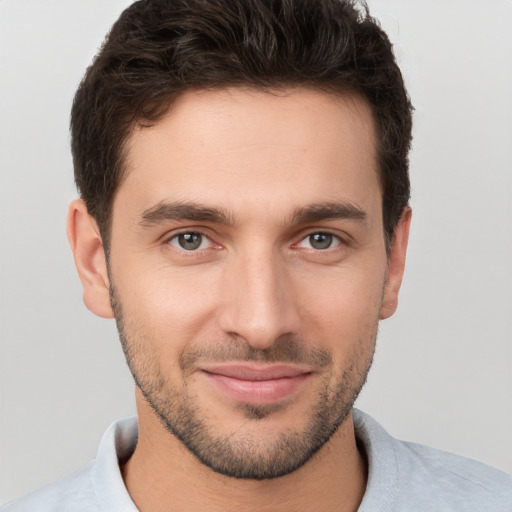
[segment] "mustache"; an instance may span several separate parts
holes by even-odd
[[[287,336],[279,338],[269,347],[262,349],[255,348],[241,338],[232,338],[201,346],[191,346],[185,349],[179,360],[181,370],[185,372],[192,370],[201,362],[221,362],[238,361],[280,363],[305,364],[317,369],[325,368],[332,363],[332,356],[327,350],[317,347],[313,347],[301,340]]]

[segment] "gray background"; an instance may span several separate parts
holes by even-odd
[[[411,159],[414,214],[408,266],[397,316],[382,323],[375,364],[358,406],[376,417],[393,435],[473,457],[512,473],[512,345],[511,341],[512,311],[512,2],[508,0],[477,1],[469,0],[374,0],[369,3],[394,42],[416,110],[414,147]],[[64,232],[67,203],[75,196],[69,150],[68,118],[73,92],[108,29],[128,0],[0,0],[0,343],[0,504],[83,466],[94,456],[101,434],[113,419],[134,413],[133,386],[118,343],[114,323],[94,317],[82,304],[80,287]]]

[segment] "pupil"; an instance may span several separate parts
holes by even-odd
[[[201,244],[201,235],[197,233],[183,233],[178,236],[179,243],[182,248],[186,250],[194,250],[198,248]]]
[[[316,249],[326,249],[330,247],[332,243],[333,236],[329,234],[325,233],[317,233],[310,236],[310,242],[312,247]]]

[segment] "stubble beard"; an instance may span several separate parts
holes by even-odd
[[[168,432],[174,436],[201,462],[215,472],[238,479],[274,479],[291,473],[302,466],[327,443],[351,412],[355,401],[365,383],[373,358],[377,329],[377,319],[372,330],[371,339],[361,340],[339,377],[330,385],[334,370],[330,353],[322,349],[307,349],[308,344],[289,337],[276,340],[272,346],[263,350],[255,349],[243,341],[231,339],[214,351],[210,350],[207,355],[218,360],[238,360],[301,363],[307,362],[324,367],[323,388],[302,429],[290,432],[284,432],[263,441],[259,440],[244,432],[221,434],[205,420],[194,396],[187,388],[186,376],[199,358],[206,355],[202,350],[193,349],[180,357],[180,366],[183,373],[183,388],[178,389],[170,385],[162,371],[156,355],[152,354],[142,329],[127,327],[121,306],[112,287],[111,299],[120,339],[128,365],[137,386]],[[239,408],[248,421],[263,422],[280,409],[280,404],[270,405],[239,404]]]

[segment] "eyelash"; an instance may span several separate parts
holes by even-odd
[[[202,251],[209,249],[216,245],[218,249],[222,247],[211,240],[212,239],[206,234],[198,230],[188,230],[173,234],[172,236],[166,239],[166,243],[172,246],[179,251],[190,256],[193,256]],[[331,239],[329,245],[326,247],[321,249],[313,247],[305,248],[306,250],[321,253],[335,249],[346,243],[340,236],[328,231],[312,231],[304,236],[297,242],[292,245],[293,248],[299,247],[303,243],[312,237],[320,235]],[[186,249],[186,248],[178,246],[180,236],[185,236],[188,235],[196,235],[202,238],[197,248]],[[204,248],[200,248],[206,240],[209,242],[209,247]],[[176,245],[171,242],[176,241]]]
[[[296,244],[293,245],[298,246],[309,239],[315,236],[319,236],[319,235],[330,238],[329,245],[326,247],[321,249],[313,247],[308,248],[315,251],[325,252],[330,249],[334,249],[343,244],[343,239],[339,236],[327,231],[316,231],[310,233],[305,236]]]
[[[210,245],[215,245],[215,244],[208,235],[200,231],[192,230],[184,231],[177,233],[166,239],[166,243],[173,246],[177,250],[183,253],[187,253],[191,256],[195,253],[206,250],[211,247],[201,249],[197,248],[188,250],[183,247],[180,247],[171,243],[175,240],[178,245],[179,243],[178,241],[180,236],[193,235],[197,235],[202,238],[199,247],[203,244],[205,240],[209,241]]]

